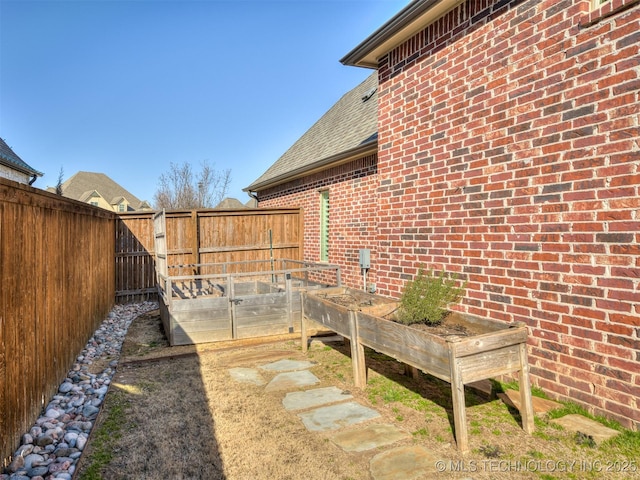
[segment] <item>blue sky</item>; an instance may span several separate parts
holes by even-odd
[[[291,0],[285,1],[215,0],[183,1],[161,0],[0,0],[0,136],[32,167],[45,173],[33,186],[43,189],[55,185],[62,167],[65,180],[78,171],[103,172],[138,197],[152,202],[160,175],[168,171],[171,163],[190,162],[197,171],[204,160],[218,170],[231,169],[232,184],[228,195],[245,202],[250,198],[241,190],[255,180],[341,97],[371,74],[371,70],[344,66],[338,61],[405,6],[408,0]]]

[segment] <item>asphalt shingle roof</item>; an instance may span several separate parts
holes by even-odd
[[[123,197],[127,200],[132,207],[136,209],[140,209],[141,200],[115,182],[109,177],[102,173],[86,172],[80,171],[61,184],[64,198],[65,197],[83,201],[94,191],[98,192],[106,201],[113,202]]]
[[[32,175],[43,176],[42,172],[40,172],[34,169],[21,159],[7,144],[4,139],[0,138],[0,163],[4,164],[10,167],[20,171],[26,174]]]
[[[377,110],[378,106],[377,87],[377,72],[374,72],[363,82],[345,95],[335,104],[264,173],[248,187],[243,190],[248,191],[254,191],[276,180],[284,181],[288,174],[302,171],[324,161],[345,153],[369,143],[377,142]]]
[[[240,202],[240,200],[233,198],[226,197],[214,208],[217,209],[247,209],[248,207]]]

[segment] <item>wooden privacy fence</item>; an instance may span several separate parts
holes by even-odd
[[[115,293],[114,240],[117,215],[98,208],[0,178],[0,277],[2,281],[0,292],[0,458],[5,459],[17,448],[21,435],[31,427],[44,405],[54,394],[81,350],[113,306]]]
[[[165,212],[165,236],[163,240],[166,244],[166,267],[172,269],[172,275],[194,275],[219,272],[202,272],[202,264],[236,263],[269,260],[273,258],[285,258],[295,260],[303,260],[303,215],[301,209],[247,209],[243,210],[177,210]],[[116,229],[116,302],[121,303],[157,298],[155,272],[153,212],[122,213]],[[252,271],[248,265],[246,271]]]
[[[0,277],[2,281],[0,292],[0,455],[3,462],[17,449],[22,434],[30,428],[47,402],[51,399],[81,350],[116,302],[121,303],[157,298],[154,265],[152,212],[121,215],[8,180],[0,178]],[[167,213],[167,262],[175,271],[193,273],[198,268],[177,265],[268,259],[277,252],[282,257],[302,259],[302,212],[296,208],[275,210],[199,211],[175,211]]]

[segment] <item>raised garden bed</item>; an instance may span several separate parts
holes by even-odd
[[[342,287],[302,293],[302,306],[304,318],[320,324],[350,340],[354,381],[357,387],[366,386],[366,367],[364,351],[365,346],[450,383],[452,392],[455,433],[458,449],[463,452],[468,451],[464,385],[473,382],[515,372],[519,373],[522,424],[525,431],[530,434],[533,430],[533,411],[529,381],[526,343],[528,332],[525,324],[520,322],[509,324],[480,317],[460,313],[450,314],[443,324],[444,331],[432,330],[428,327],[418,328],[401,324],[388,318],[399,304],[393,300],[352,289]],[[301,331],[303,350],[306,351],[308,339],[304,320]]]
[[[158,272],[158,287],[160,310],[165,332],[172,346],[271,336],[301,332],[301,307],[300,288],[315,289],[326,288],[328,284],[309,279],[331,278],[339,285],[340,280],[339,267],[332,265],[300,264],[298,268],[290,268],[286,270],[269,270],[266,261],[267,268],[261,269],[259,263],[251,262],[256,271],[199,275],[164,276]],[[222,264],[202,264],[189,267],[199,270],[215,270],[228,272],[234,270]],[[289,260],[288,264],[297,263]]]

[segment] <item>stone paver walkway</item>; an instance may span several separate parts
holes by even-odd
[[[356,402],[351,394],[336,387],[325,387],[287,392],[282,402],[285,409],[297,415],[308,430],[316,432],[328,432],[330,440],[345,452],[361,452],[383,447],[390,447],[375,455],[370,461],[370,472],[373,480],[407,480],[425,478],[437,474],[436,467],[437,459],[425,447],[418,445],[392,445],[410,438],[409,434],[393,425],[371,422],[381,416],[377,411]],[[316,365],[312,362],[286,359],[282,359],[254,368],[233,368],[228,371],[236,381],[250,383],[261,386],[266,384],[265,389],[269,391],[295,390],[315,385],[321,381],[307,369]],[[591,437],[598,443],[619,433],[585,417],[578,415],[567,415],[554,421],[568,430],[580,432]],[[535,414],[541,415],[562,405],[552,401],[533,397]],[[517,408],[519,404],[519,393],[508,391],[500,396],[504,402]],[[279,372],[268,384],[261,376],[261,372]],[[344,427],[356,425],[356,428],[340,430]],[[358,429],[359,423],[369,422]]]
[[[288,392],[282,400],[285,409],[297,415],[308,430],[318,432],[329,432],[329,439],[345,452],[361,452],[394,445],[398,442],[411,438],[409,434],[392,425],[380,423],[368,423],[361,428],[341,430],[345,426],[357,426],[361,423],[369,422],[381,416],[378,412],[355,401],[350,393],[335,387],[326,387]],[[313,362],[285,359],[261,365],[257,369],[247,368],[233,368],[229,370],[230,374],[236,381],[265,386],[266,391],[276,391],[291,390],[313,386],[321,381],[307,369],[314,366]],[[370,463],[371,476],[376,480],[423,478],[425,474],[435,472],[435,459],[424,447],[408,446],[398,446],[374,456]],[[259,372],[279,372],[268,384]]]

